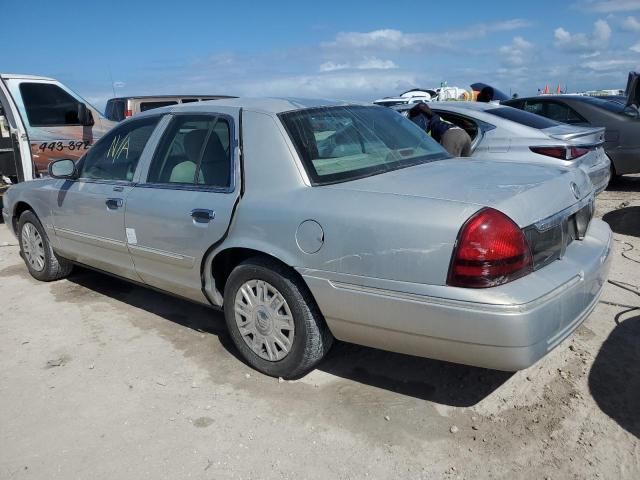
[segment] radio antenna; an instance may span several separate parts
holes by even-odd
[[[116,96],[116,95],[114,83],[112,73],[110,66],[109,67],[109,73],[111,84],[113,95],[115,98]]]

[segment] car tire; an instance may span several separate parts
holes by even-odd
[[[616,185],[620,180],[622,176],[617,174],[614,166],[612,162],[611,161],[610,170],[610,175],[609,184],[614,185]]]
[[[21,214],[17,227],[18,238],[20,247],[20,254],[24,261],[31,275],[38,280],[47,282],[57,280],[66,277],[71,273],[73,266],[70,262],[56,255],[52,248],[47,235],[41,223],[36,215],[32,211],[28,210]]]
[[[224,296],[224,310],[226,323],[232,340],[246,362],[258,371],[270,376],[291,379],[299,378],[312,369],[320,362],[332,346],[333,338],[316,303],[304,282],[289,268],[273,260],[262,257],[255,257],[244,261],[234,268],[226,282]]]

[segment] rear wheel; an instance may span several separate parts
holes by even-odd
[[[28,210],[22,213],[18,222],[18,236],[21,256],[25,262],[30,273],[35,278],[42,281],[53,281],[68,276],[73,268],[71,263],[55,255],[45,231],[37,217],[33,212]]]
[[[268,259],[257,257],[242,262],[231,272],[225,287],[224,309],[227,326],[235,345],[248,363],[261,372],[271,376],[290,378],[300,377],[321,361],[332,345],[333,339],[315,302],[307,288],[287,267]]]
[[[614,166],[612,162],[611,161],[610,168],[610,177],[609,184],[615,185],[620,180],[621,176],[617,174]]]

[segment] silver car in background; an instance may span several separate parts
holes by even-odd
[[[526,369],[572,333],[595,307],[607,276],[610,260],[611,233],[607,224],[593,217],[594,189],[583,170],[452,157],[410,121],[385,107],[296,99],[227,99],[151,110],[117,125],[76,163],[61,159],[49,165],[50,177],[12,186],[5,196],[3,218],[18,237],[22,256],[31,275],[45,282],[65,277],[75,262],[223,310],[231,338],[245,360],[265,374],[295,379],[319,363],[336,339],[393,351],[502,370]]]
[[[583,127],[564,124],[547,118],[500,104],[476,102],[430,102],[429,107],[443,119],[464,129],[472,138],[472,157],[478,159],[488,159],[566,167],[579,167],[588,174],[598,194],[605,190],[610,180],[611,163],[604,149],[605,129],[601,127]],[[405,114],[415,105],[404,105],[391,107],[395,110]]]

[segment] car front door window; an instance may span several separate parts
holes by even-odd
[[[131,181],[145,146],[158,122],[160,117],[151,117],[129,122],[113,130],[100,140],[82,159],[79,166],[79,177],[84,179],[118,181]]]

